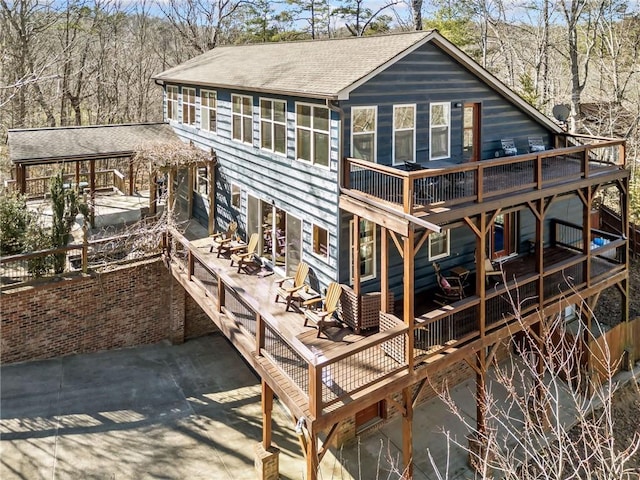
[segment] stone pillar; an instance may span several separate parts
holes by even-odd
[[[254,447],[255,457],[255,467],[257,474],[257,480],[279,480],[279,454],[280,450],[273,445],[266,449],[264,447],[261,441]]]
[[[170,293],[169,324],[169,339],[174,345],[184,343],[185,335],[186,300],[187,293],[179,282],[171,275]]]

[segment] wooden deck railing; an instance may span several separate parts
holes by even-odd
[[[542,293],[544,306],[557,302],[559,298],[569,295],[621,271],[625,268],[626,239],[597,229],[591,229],[590,239],[603,238],[606,244],[593,246],[587,255],[582,249],[582,227],[560,220],[552,222],[552,234],[557,244],[576,253],[552,265],[546,265],[542,278]],[[457,346],[477,340],[480,336],[479,308],[482,300],[475,295],[425,313],[415,319],[414,361],[419,362],[439,354],[449,346]],[[504,272],[502,280],[487,288],[485,295],[485,327],[487,334],[516,320],[516,313],[523,318],[541,307],[539,291],[540,275],[535,272],[526,272],[510,278],[508,262],[503,267]],[[404,343],[395,346],[395,352],[404,352]],[[587,262],[590,262],[590,278],[586,279]]]
[[[102,190],[115,187],[124,194],[129,194],[129,181],[124,174],[115,169],[95,171],[95,186],[96,190]],[[45,177],[33,177],[25,179],[25,194],[29,199],[42,198],[49,194],[52,176]],[[76,177],[74,173],[63,174],[63,180],[66,186],[73,188],[80,187],[80,194],[84,188],[89,188],[89,173],[80,173],[77,187],[76,185]],[[13,179],[5,181],[5,187],[10,193],[18,190],[16,180]]]
[[[247,291],[207,262],[204,256],[185,238],[177,232],[170,231],[165,244],[172,265],[186,276],[187,280],[210,299],[212,311],[224,314],[231,328],[238,333],[231,342],[247,341],[254,351],[267,360],[284,376],[291,382],[307,402],[309,411],[318,418],[323,412],[351,399],[356,393],[383,381],[388,376],[407,369],[406,362],[399,363],[385,355],[381,347],[384,343],[405,335],[407,329],[399,319],[392,328],[362,339],[356,343],[335,348],[328,352],[313,352],[297,338],[285,335],[278,327],[278,321]]]
[[[97,269],[132,259],[132,255],[138,260],[144,255],[149,256],[158,255],[161,249],[154,245],[147,245],[144,250],[140,249],[133,253],[130,246],[140,236],[128,234],[96,239],[80,244],[71,244],[60,248],[43,250],[0,257],[0,285],[1,289],[12,288],[24,284],[38,278],[45,278],[67,273],[81,271],[86,273],[88,268]]]
[[[542,188],[568,180],[591,177],[609,171],[614,171],[624,167],[624,140],[601,140],[591,139],[593,143],[553,149],[541,152],[469,163],[443,168],[426,168],[415,171],[407,171],[354,158],[345,158],[342,192],[360,199],[386,202],[408,214],[415,214],[425,209],[471,202],[482,202],[498,196]]]

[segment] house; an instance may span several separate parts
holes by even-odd
[[[542,316],[566,315],[568,321],[594,322],[590,314],[577,307],[583,298],[594,304],[602,291],[617,286],[623,306],[620,321],[626,320],[628,267],[626,231],[628,173],[625,169],[624,141],[569,135],[496,79],[435,30],[374,37],[219,47],[153,77],[164,90],[164,116],[181,139],[215,152],[219,164],[214,175],[203,167],[191,173],[190,199],[193,216],[217,231],[237,220],[242,236],[258,233],[260,261],[282,275],[291,275],[301,260],[309,264],[320,289],[332,281],[351,286],[360,307],[368,292],[380,292],[379,332],[333,361],[317,361],[290,347],[308,367],[299,378],[276,373],[285,368],[275,355],[262,355],[261,334],[255,334],[258,373],[262,376],[265,417],[274,391],[309,430],[307,478],[315,478],[315,465],[323,457],[316,438],[323,430],[330,439],[340,424],[369,409],[378,413],[392,407],[403,416],[403,461],[411,476],[411,411],[427,377],[465,360],[476,373],[480,403],[487,366],[518,330],[539,328]],[[594,198],[604,192],[619,199],[624,219],[621,232],[598,231],[591,214]],[[377,365],[383,371],[334,392],[342,377],[355,376],[348,361],[374,351],[386,355]],[[504,296],[517,292],[528,301],[520,305],[522,322],[517,322]],[[480,430],[484,421],[479,407],[477,420]],[[270,434],[264,434],[264,448],[269,448]],[[252,328],[265,328],[259,320]]]

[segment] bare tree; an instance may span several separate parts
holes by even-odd
[[[594,320],[591,332],[581,320],[573,322],[570,332],[566,327],[566,320],[562,314],[540,320],[540,328],[531,328],[519,323],[525,332],[515,347],[518,356],[493,368],[493,382],[484,391],[484,400],[480,407],[484,413],[487,427],[480,432],[458,407],[446,388],[440,395],[460,421],[465,424],[470,435],[469,445],[451,437],[450,441],[469,452],[471,462],[484,479],[495,475],[499,478],[518,480],[537,479],[562,480],[572,478],[586,479],[629,480],[634,473],[629,463],[640,450],[640,433],[637,433],[629,445],[618,445],[612,433],[615,427],[612,412],[612,399],[618,385],[610,379],[620,360],[612,357],[604,342],[602,348],[595,340],[602,332],[597,329],[598,322]],[[582,359],[589,355],[595,364],[596,373],[583,370]],[[438,470],[435,459],[431,458],[432,465]],[[580,311],[589,310],[583,304]],[[517,302],[511,300],[517,311]]]
[[[157,6],[164,14],[166,19],[186,44],[190,46],[192,52],[198,54],[203,53],[217,46],[224,37],[224,32],[228,23],[244,0],[215,0],[210,2],[206,0],[170,0],[165,2],[158,1]]]

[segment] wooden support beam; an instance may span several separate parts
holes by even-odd
[[[403,310],[404,322],[407,327],[406,346],[405,357],[409,371],[413,371],[414,355],[413,357],[414,345],[415,314],[414,311],[415,286],[414,282],[415,266],[415,262],[413,249],[415,244],[414,239],[414,231],[410,230],[408,236],[403,239],[404,262],[403,263],[404,270],[403,274]]]
[[[333,438],[337,431],[337,427],[339,426],[339,422],[334,424],[333,424],[325,439],[322,446],[318,452],[318,465],[322,460],[327,451],[329,451],[329,447]]]
[[[128,174],[129,178],[129,195],[132,196],[134,195],[135,186],[134,177],[134,169],[133,162],[131,157],[129,157],[129,170]]]
[[[476,375],[480,375],[482,373],[481,372],[476,364],[475,357],[466,357],[468,358],[464,358],[465,363],[467,363],[473,370],[476,374]]]
[[[476,379],[476,418],[477,426],[476,428],[481,437],[486,431],[487,426],[486,423],[485,411],[487,403],[486,384],[486,351],[483,347],[476,355],[476,364],[477,368]]]
[[[157,212],[156,210],[157,196],[157,188],[156,173],[152,172],[149,176],[149,214],[154,216]]]
[[[412,407],[415,408],[418,398],[426,384],[427,379],[425,376],[425,378],[421,380],[418,384],[418,385],[413,394],[412,401]]]
[[[475,224],[475,222],[469,217],[464,217],[464,220],[471,229],[474,234],[475,234],[476,238],[481,236],[483,234],[482,233]]]
[[[402,415],[406,415],[406,410],[404,406],[401,403],[397,401],[392,397],[388,397],[387,401]]]
[[[403,258],[404,253],[403,248],[398,238],[396,233],[393,231],[389,230],[390,235],[392,240],[396,247],[401,258]]]
[[[537,207],[535,203],[532,201],[528,201],[527,204],[528,205],[531,212],[533,213],[537,220],[540,220],[542,215],[541,212],[539,212]]]
[[[350,246],[352,252],[351,259],[352,257],[353,286],[353,290],[357,300],[359,302],[361,286],[360,269],[360,217],[354,213],[352,223],[353,227],[352,236],[352,244]],[[360,311],[359,307],[357,311]]]
[[[418,241],[417,245],[414,248],[414,257],[422,247],[424,243],[428,240],[430,233],[433,233],[429,230],[425,230]]]
[[[318,441],[316,433],[312,431],[307,430],[308,434],[306,437],[307,448],[306,465],[307,469],[305,479],[310,480],[317,480],[318,476],[318,468],[319,464],[318,459]]]
[[[389,246],[388,242],[389,234],[388,230],[384,227],[380,227],[381,237],[381,258],[380,275],[381,297],[381,311],[387,314],[390,310],[390,307],[388,295],[389,289]]]
[[[272,421],[273,399],[273,391],[269,386],[265,380],[261,380],[262,392],[261,399],[262,397],[262,443],[263,447],[266,451],[271,446],[272,438]]]
[[[402,479],[405,480],[413,479],[413,410],[411,398],[411,387],[405,387],[402,392],[402,401],[405,408],[405,412],[402,417],[402,441],[403,463]]]
[[[208,220],[208,232],[211,236],[215,231],[215,218],[216,214],[215,209],[216,187],[216,169],[215,154],[212,148],[212,159],[209,163],[208,168],[209,181],[208,200],[209,211]]]
[[[89,180],[90,196],[90,222],[93,228],[95,225],[95,198],[96,194],[95,192],[96,188],[95,175],[96,174],[95,169],[95,159],[91,159],[89,162],[89,170],[90,176]]]
[[[487,356],[486,361],[487,365],[490,365],[493,361],[497,352],[498,349],[501,343],[497,342],[490,347],[489,348],[489,352]]]

